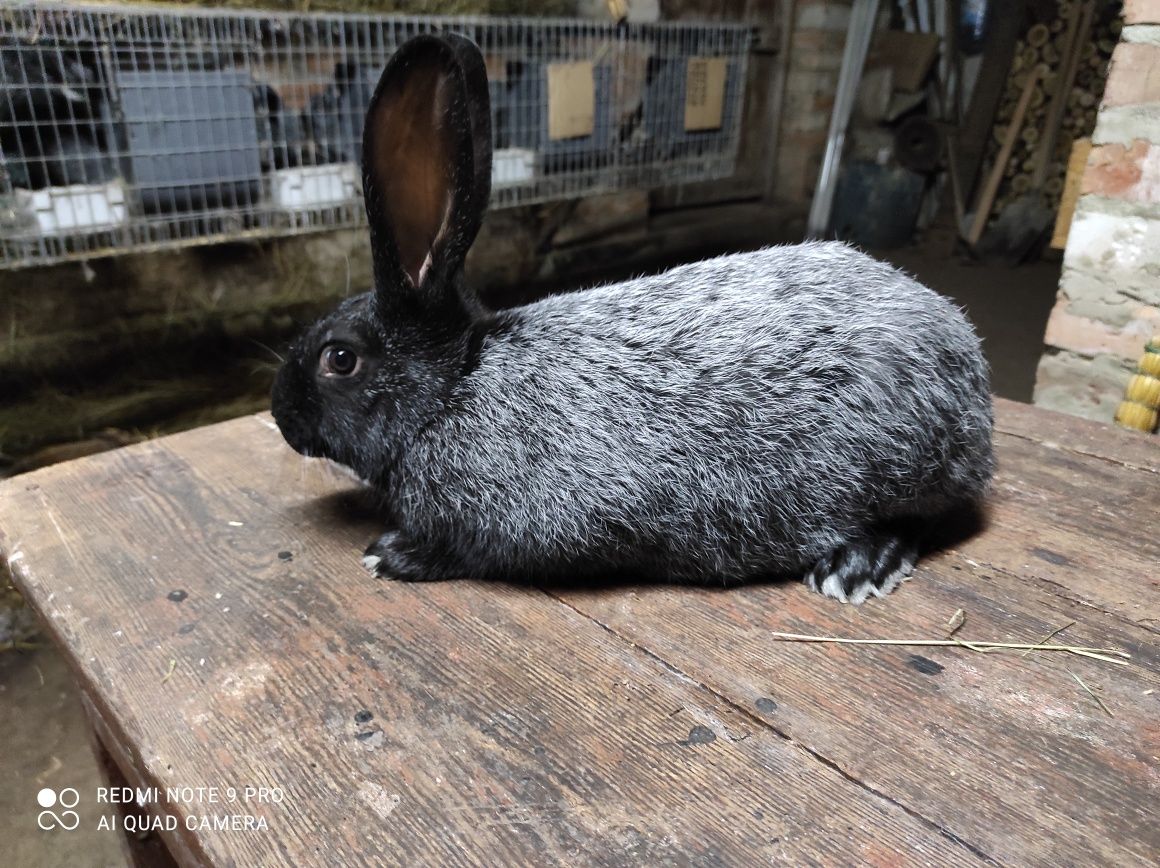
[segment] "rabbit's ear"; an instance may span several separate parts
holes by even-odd
[[[479,229],[491,189],[491,130],[488,85],[481,51],[469,39],[453,34],[414,37],[397,50],[385,69],[370,106],[364,130],[363,153],[364,196],[370,225],[378,294],[418,291],[425,301],[442,301],[445,294],[454,292],[455,278]]]

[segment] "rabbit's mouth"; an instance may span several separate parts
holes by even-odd
[[[275,411],[274,415],[275,421],[283,437],[289,446],[301,455],[308,458],[325,457],[317,437],[304,426],[292,419],[279,418],[279,414]]]
[[[289,406],[288,402],[281,400],[276,392],[272,405],[272,414],[280,432],[289,446],[305,457],[324,457],[324,447],[314,428]]]

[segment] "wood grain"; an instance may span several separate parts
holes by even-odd
[[[1048,451],[1026,441],[999,434],[1000,460],[988,506],[986,531],[957,545],[956,551],[979,564],[1054,583],[1060,595],[1119,615],[1127,620],[1160,628],[1160,589],[1157,585],[1156,565],[1160,563],[1160,538],[1150,531],[1159,515],[1155,501],[1160,482],[1155,475],[1130,470],[1110,462],[1061,451]]]
[[[378,524],[349,478],[291,454],[266,417],[249,417],[20,476],[0,484],[0,544],[17,581],[76,671],[107,748],[133,786],[282,787],[284,802],[239,807],[169,804],[179,829],[162,835],[181,864],[255,865],[396,864],[753,863],[980,864],[979,851],[875,786],[855,779],[766,719],[762,707],[718,695],[541,590],[467,582],[409,586],[372,580],[357,557]],[[191,816],[230,811],[264,817],[268,831],[189,832],[183,825]],[[605,599],[613,609],[632,595],[611,589]],[[674,603],[688,600],[688,591],[670,591]]]
[[[1160,542],[1150,530],[1159,525],[1155,439],[999,400],[997,410],[999,470],[984,531],[922,562],[916,575],[886,603],[839,609],[794,587],[754,587],[726,592],[648,588],[616,598],[583,592],[560,594],[566,602],[740,707],[768,709],[762,717],[792,740],[1001,864],[1152,864],[1160,846],[1160,829],[1149,818],[1160,798],[1160,667],[1155,618],[1160,612]],[[876,648],[777,643],[772,632],[881,638],[942,637],[949,617],[960,608],[967,614],[961,639],[1033,642],[1073,620],[1060,642],[1126,649],[1134,658],[1126,669],[1070,656],[979,654],[964,649]],[[1076,683],[1076,675],[1096,690],[1115,716],[1110,718]]]
[[[1092,150],[1092,141],[1090,137],[1084,137],[1073,140],[1068,161],[1063,189],[1050,244],[1053,249],[1065,250],[1081,192],[1088,159]]]
[[[995,402],[995,426],[997,431],[1019,437],[1037,444],[1049,452],[1065,451],[1103,459],[1109,462],[1160,475],[1160,438],[1069,415],[997,398]]]
[[[615,597],[579,592],[561,594],[565,601],[631,642],[656,654],[688,677],[745,709],[770,708],[763,719],[800,745],[1001,864],[1150,864],[1160,847],[1160,831],[1150,817],[1160,797],[1160,655],[1154,633],[1117,616],[1055,595],[1050,587],[950,552],[922,562],[916,575],[884,603],[869,603],[860,609],[836,608],[794,586],[753,587],[726,592],[650,588]],[[967,618],[958,635],[965,640],[1032,642],[1075,620],[1057,639],[1066,643],[1124,649],[1134,656],[1129,668],[1074,657],[981,653],[955,648],[876,648],[782,643],[771,638],[773,632],[872,638],[944,638],[947,620],[960,608]],[[1093,685],[1115,716],[1111,718],[1078,686],[1072,674]]]

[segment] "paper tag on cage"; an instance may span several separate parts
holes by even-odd
[[[723,110],[727,65],[726,57],[692,57],[687,62],[684,131],[694,131],[720,129],[723,123]]]
[[[485,61],[485,68],[488,80],[492,82],[506,82],[508,77],[507,62],[507,56],[496,54],[487,54],[484,59]]]
[[[548,87],[548,138],[553,140],[590,136],[594,133],[595,101],[594,67],[591,62],[551,63],[547,66]]]

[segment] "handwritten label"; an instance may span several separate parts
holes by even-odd
[[[506,56],[495,54],[487,54],[484,59],[487,77],[489,81],[500,82],[506,81],[508,77],[508,64]]]
[[[687,62],[684,126],[685,131],[696,131],[718,129],[722,128],[727,66],[726,57],[693,57]]]
[[[589,136],[594,132],[595,104],[595,88],[592,62],[550,63],[547,68],[548,84],[548,132],[550,141]]]

